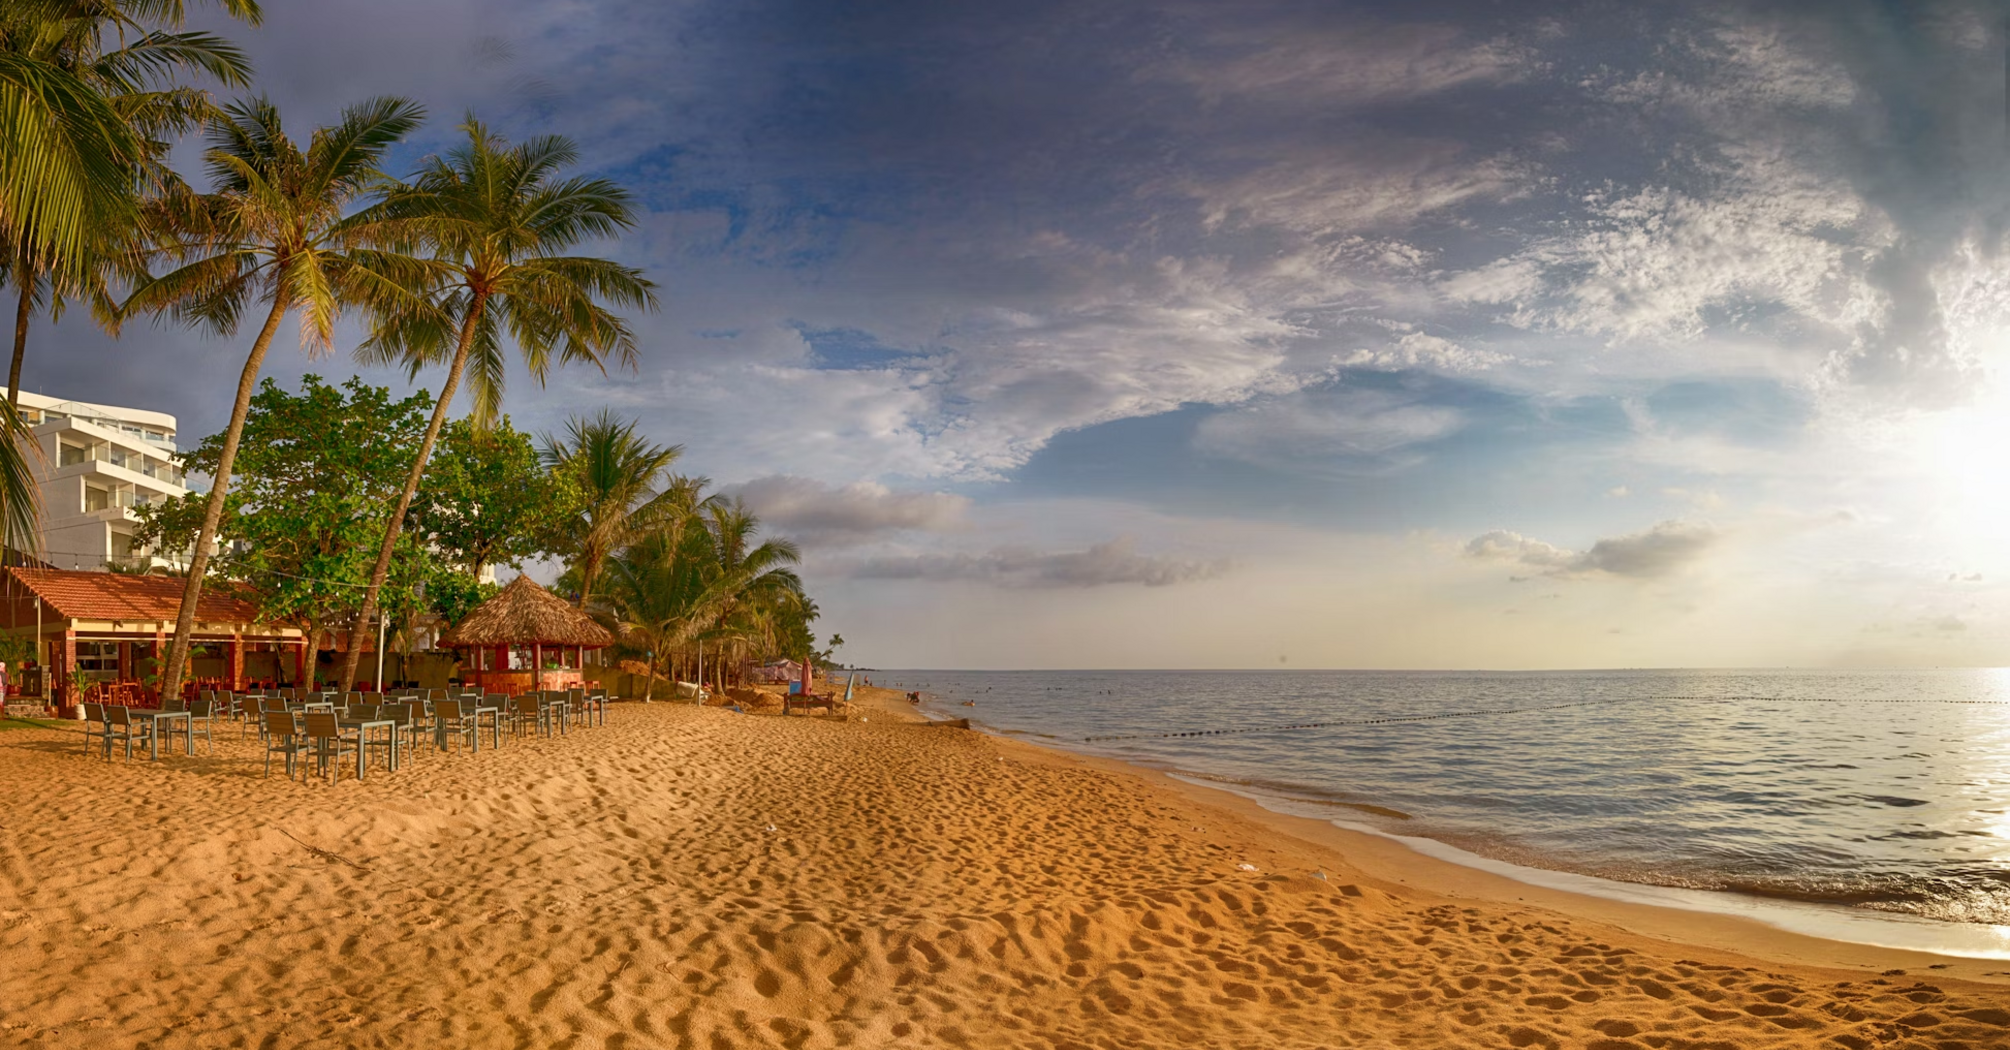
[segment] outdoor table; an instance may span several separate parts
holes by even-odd
[[[128,708],[129,715],[134,718],[144,718],[151,719],[153,723],[153,731],[149,735],[149,761],[155,761],[158,757],[158,743],[162,729],[162,722],[180,720],[185,738],[185,754],[193,755],[192,719],[188,711],[170,711]],[[109,747],[110,736],[108,731],[106,739]]]
[[[476,731],[473,735],[473,750],[478,752],[480,748],[480,730],[484,712],[490,716],[489,724],[493,732],[492,748],[499,749],[501,740],[500,736],[502,708],[493,706],[477,705],[472,701],[464,700],[460,701],[463,711],[475,719]],[[435,716],[434,723],[436,745],[442,750],[446,749],[446,732]]]
[[[357,749],[357,776],[359,780],[363,779],[367,747],[366,742],[370,731],[374,729],[386,729],[390,743],[388,755],[388,772],[396,772],[398,768],[398,731],[399,723],[391,719],[356,719],[340,718],[337,722],[339,727],[358,730]]]
[[[572,713],[569,699],[540,697],[540,702],[546,709],[546,717],[549,723],[555,725],[560,736],[567,733],[567,724]]]
[[[477,730],[475,736],[476,750],[479,751],[479,730],[483,714],[489,715],[489,724],[492,731],[492,747],[499,749],[501,741],[501,726],[503,710],[500,706],[477,705],[470,707],[476,716]]]

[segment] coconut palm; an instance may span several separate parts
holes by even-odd
[[[0,228],[10,246],[32,245],[40,262],[61,267],[85,250],[102,230],[126,228],[139,213],[139,187],[133,172],[148,148],[148,131],[115,96],[184,68],[198,68],[230,84],[242,77],[242,58],[219,39],[205,33],[169,33],[153,27],[179,28],[186,16],[182,0],[9,0],[0,13]],[[257,0],[218,0],[225,13],[255,26],[263,19]],[[190,101],[184,97],[154,101],[174,105]],[[119,45],[106,51],[107,38]]]
[[[128,134],[125,195],[160,190],[176,181],[163,162],[173,140],[217,115],[207,93],[175,83],[182,74],[206,75],[229,87],[249,84],[250,66],[241,50],[213,34],[147,29],[145,21],[178,28],[182,20],[179,6],[98,0],[46,0],[40,3],[11,3],[0,15],[0,55],[70,78],[99,95]],[[128,254],[137,228],[103,220],[94,224],[69,252],[58,252],[45,245],[34,228],[0,229],[0,269],[16,293],[13,355],[8,377],[9,400],[17,405],[30,321],[36,309],[46,304],[58,316],[68,298],[89,297],[101,311],[110,304],[104,293],[107,277]],[[256,5],[247,8],[255,22]]]
[[[548,468],[561,475],[577,494],[580,510],[558,527],[578,583],[577,606],[586,608],[606,558],[642,533],[661,512],[675,512],[674,500],[658,504],[657,482],[667,468],[682,454],[681,446],[658,446],[637,435],[635,422],[621,422],[611,411],[604,409],[593,417],[570,419],[563,440],[546,435],[542,454]]]
[[[643,695],[645,699],[651,695],[660,661],[700,635],[719,597],[707,568],[711,564],[709,539],[701,539],[696,551],[683,550],[683,536],[698,537],[704,530],[674,533],[668,528],[658,528],[618,552],[606,563],[605,592],[594,601],[594,612],[628,647],[646,652],[650,679]]]
[[[542,382],[555,354],[561,362],[589,363],[604,370],[609,358],[633,368],[636,344],[626,322],[602,303],[654,310],[654,286],[635,268],[600,258],[559,254],[587,239],[608,236],[634,225],[630,193],[610,180],[560,176],[578,160],[575,145],[561,137],[539,137],[511,147],[471,116],[461,126],[468,139],[443,157],[430,158],[412,180],[369,213],[427,248],[446,273],[431,303],[388,312],[358,356],[370,363],[402,363],[414,372],[443,361],[449,365],[434,415],[383,541],[339,680],[345,688],[354,681],[360,652],[393,556],[398,534],[464,373],[470,371],[474,419],[485,422],[498,415],[508,360],[505,343],[513,342],[530,375]]]
[[[232,466],[263,360],[288,311],[299,311],[302,346],[311,354],[330,350],[336,318],[345,308],[366,307],[380,314],[408,307],[435,276],[428,263],[383,247],[385,230],[367,211],[344,218],[345,209],[387,181],[378,166],[386,149],[421,124],[423,109],[403,98],[382,97],[348,108],[337,124],[315,130],[304,151],[285,133],[279,111],[264,98],[231,104],[208,125],[206,163],[214,190],[208,194],[172,193],[158,208],[183,235],[170,254],[182,266],[140,282],[121,309],[126,316],[144,312],[231,335],[248,309],[265,306],[265,316],[242,369],[203,522],[193,551],[164,682],[164,696],[178,693],[199,594],[230,486]]]
[[[704,534],[709,542],[712,560],[707,573],[714,593],[710,621],[702,636],[738,653],[750,645],[771,642],[774,636],[772,610],[782,604],[802,599],[803,588],[800,578],[790,567],[801,562],[800,549],[791,541],[777,538],[754,543],[760,519],[737,499],[729,503],[715,501],[706,509]]]

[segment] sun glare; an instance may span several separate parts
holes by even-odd
[[[1924,504],[1917,508],[1926,527],[1946,545],[1942,550],[1921,553],[1959,559],[1983,559],[2001,565],[2001,539],[2006,521],[2010,521],[2010,382],[1993,377],[1986,389],[1969,404],[1930,416],[1919,423],[1914,465]],[[1909,485],[1901,484],[1896,496],[1902,500]]]

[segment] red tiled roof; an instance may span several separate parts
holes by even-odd
[[[64,619],[112,621],[172,622],[178,617],[185,578],[131,575],[115,573],[10,567],[6,570]],[[233,593],[232,584],[218,581],[206,584],[198,604],[197,621],[207,623],[258,623],[258,605]]]

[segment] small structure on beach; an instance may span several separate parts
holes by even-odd
[[[82,697],[71,694],[80,686],[111,699],[151,703],[149,679],[158,672],[177,622],[185,580],[173,577],[8,566],[0,584],[0,634],[32,642],[37,674],[15,678],[23,693],[72,709]],[[192,636],[190,679],[199,688],[243,689],[251,682],[281,685],[300,683],[306,673],[307,639],[297,626],[264,622],[254,599],[225,584],[211,584],[199,599]]]
[[[519,576],[441,637],[440,646],[464,651],[461,680],[484,690],[513,696],[529,690],[583,688],[585,652],[611,646],[614,636],[593,619],[525,576]]]

